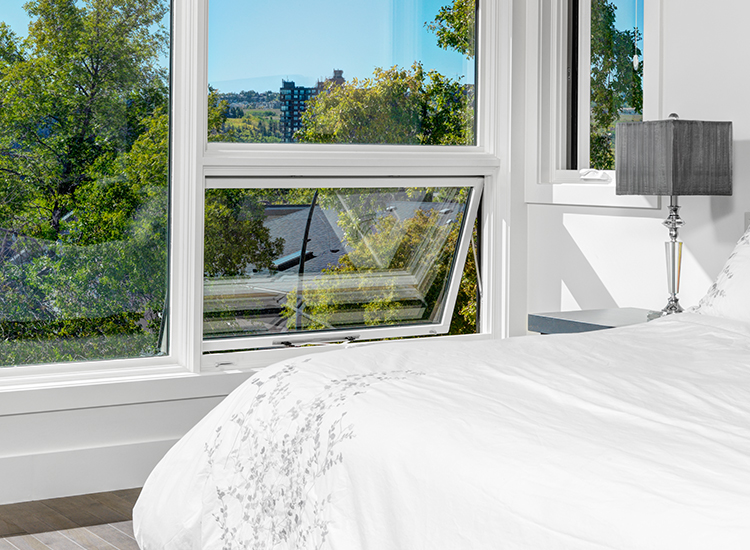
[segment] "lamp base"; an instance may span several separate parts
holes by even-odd
[[[678,236],[678,230],[685,224],[679,216],[678,196],[670,196],[669,217],[662,223],[669,229],[670,241],[666,242],[665,246],[668,281],[668,290],[670,295],[667,305],[659,312],[653,312],[649,319],[683,312],[684,311],[680,304],[677,296],[680,286],[680,281],[682,250],[683,243],[677,240]]]
[[[670,297],[666,306],[662,310],[658,311],[653,311],[647,315],[647,319],[651,320],[665,316],[678,313],[682,313],[684,310],[679,303],[679,299],[675,296]]]

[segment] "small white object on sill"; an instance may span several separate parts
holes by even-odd
[[[580,169],[579,172],[579,176],[582,180],[587,181],[593,181],[608,182],[612,181],[611,176],[606,171],[593,169]]]

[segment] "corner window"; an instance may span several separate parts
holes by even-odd
[[[649,76],[657,73],[659,54],[660,0],[535,0],[527,3],[526,44],[530,66],[523,77],[527,93],[523,101],[528,101],[525,189],[526,201],[536,203],[646,208],[658,208],[658,199],[653,197],[616,196],[614,181],[614,154],[617,122],[642,120],[645,105],[652,114],[658,103],[658,80]]]
[[[309,2],[285,14],[286,31],[278,35],[278,5],[220,0],[72,1],[17,0],[4,4],[0,20],[0,294],[0,365],[46,364],[33,372],[75,379],[82,370],[120,377],[121,367],[179,373],[218,368],[253,368],[296,352],[277,348],[314,339],[384,338],[435,334],[504,333],[504,320],[481,292],[480,272],[487,271],[490,290],[502,279],[491,271],[503,265],[504,245],[494,246],[502,192],[492,188],[483,219],[477,219],[482,185],[500,182],[496,128],[506,127],[502,84],[510,63],[511,5],[470,0],[391,0],[364,4]],[[502,31],[489,49],[476,43],[479,28]],[[267,283],[276,293],[273,305],[259,288]],[[482,51],[483,73],[478,77],[477,52]],[[493,120],[479,117],[479,105]]]
[[[278,26],[266,22],[279,20],[278,3],[216,0],[209,2],[208,84],[215,92],[210,101],[209,124],[214,141],[257,143],[321,143],[430,145],[475,145],[476,95],[476,0],[380,0],[364,3],[318,1],[299,3],[283,12],[284,30],[280,36]]]
[[[169,184],[169,3],[165,1],[131,2],[57,2],[5,0],[0,18],[0,251],[0,366],[156,356],[167,352],[166,324]]]

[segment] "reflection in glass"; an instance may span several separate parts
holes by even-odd
[[[366,189],[211,189],[206,191],[204,262],[204,338],[262,335],[364,327],[438,323],[446,305],[447,285],[455,265],[459,237],[471,190],[467,188],[370,188]]]

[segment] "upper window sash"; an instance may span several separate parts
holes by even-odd
[[[329,2],[309,2],[290,11],[285,18],[286,33],[281,41],[272,28],[262,26],[248,36],[247,26],[277,14],[274,5],[233,0],[208,0],[207,62],[208,110],[209,142],[385,144],[416,145],[470,145],[474,144],[476,73],[475,39],[477,0],[393,0],[357,4],[356,10],[342,9]],[[323,38],[319,31],[322,25],[338,30]],[[369,23],[364,27],[355,23],[364,17]],[[247,53],[239,57],[234,54],[239,50]],[[275,40],[275,48],[265,48]]]
[[[489,118],[498,112],[495,102],[506,93],[498,89],[500,83],[497,51],[487,45],[496,43],[496,29],[506,24],[500,17],[509,17],[509,9],[502,3],[476,1],[476,64],[475,105],[476,137],[474,145],[423,145],[416,147],[393,145],[290,143],[283,144],[211,142],[207,139],[208,106],[205,93],[208,85],[208,34],[209,0],[191,0],[202,20],[200,25],[196,24],[196,45],[201,44],[202,48],[194,47],[194,57],[197,63],[191,101],[200,109],[197,128],[202,154],[200,167],[206,175],[279,175],[294,173],[300,175],[320,175],[320,167],[333,167],[350,175],[365,174],[394,174],[411,175],[423,168],[430,172],[454,175],[470,174],[479,175],[491,174],[499,164],[496,153],[498,128],[489,122]],[[445,0],[444,5],[452,4],[452,0]]]

